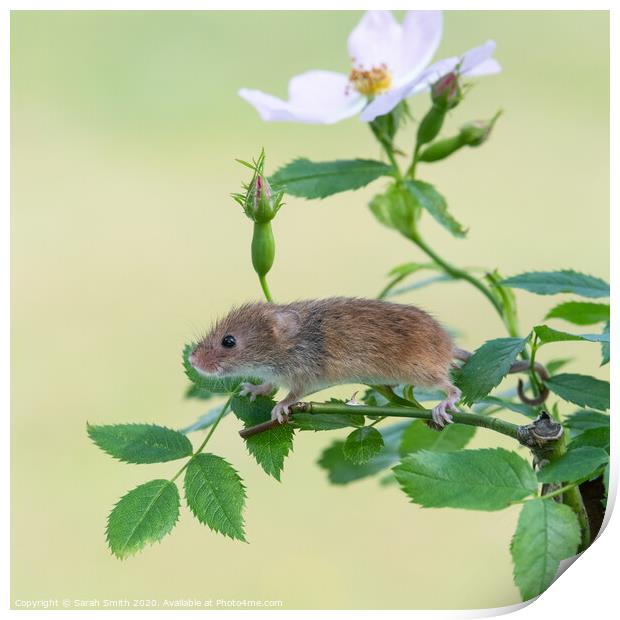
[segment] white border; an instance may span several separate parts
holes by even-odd
[[[530,619],[556,617],[609,617],[612,609],[616,608],[614,557],[619,546],[620,532],[617,516],[611,516],[608,509],[605,530],[599,538],[535,603],[496,609],[455,611],[333,611],[339,616],[361,618],[385,616],[397,618],[465,618],[491,617],[519,610],[520,617]],[[160,1],[110,0],[105,2],[63,1],[4,2],[1,20],[2,62],[4,89],[1,105],[5,146],[3,150],[2,183],[3,192],[2,210],[0,276],[2,280],[2,322],[8,343],[10,335],[9,293],[10,289],[10,215],[8,206],[10,199],[10,58],[10,29],[9,10],[185,10],[194,9],[243,10],[292,9],[284,1],[255,3],[230,0],[224,3],[184,0],[173,2]],[[518,3],[472,2],[445,0],[440,8],[447,10],[610,10],[611,34],[611,171],[618,171],[618,126],[616,110],[620,104],[618,93],[618,56],[619,10],[612,8],[611,2],[557,2],[524,0]],[[8,413],[10,400],[10,357],[8,347],[3,347],[0,359],[7,426],[2,439],[6,497],[9,491],[10,438]],[[10,568],[9,543],[10,539],[9,516],[6,508],[0,514],[4,536],[2,592],[5,608],[10,604],[9,574]],[[337,10],[360,10],[378,7],[376,2],[340,2],[316,0],[306,3],[297,3],[294,9]],[[316,615],[317,611],[213,611],[208,614],[230,618],[249,613],[270,617],[286,615],[305,617]],[[618,426],[615,422],[612,426],[612,457],[611,496],[615,499],[618,483]],[[611,209],[610,231],[620,231],[617,208],[619,195],[617,174],[611,173]],[[620,262],[618,244],[611,243],[612,305],[617,308],[616,267]],[[392,8],[411,9],[437,8],[437,2],[419,1]],[[98,617],[124,618],[140,610],[111,612],[97,611]],[[615,352],[617,339],[617,321],[612,313],[612,340]],[[10,610],[25,618],[45,612]],[[618,402],[616,384],[612,381],[612,411]],[[617,363],[612,356],[611,377],[617,376]],[[164,616],[176,616],[177,612],[157,611]],[[70,617],[80,617],[82,613],[73,611]],[[574,88],[581,87],[577,75]],[[532,42],[524,40],[524,44],[532,48]]]

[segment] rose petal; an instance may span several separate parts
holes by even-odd
[[[400,64],[402,55],[402,27],[394,18],[390,11],[367,11],[358,24],[349,35],[348,42],[348,52],[354,66],[359,69],[368,70],[386,64],[391,71]]]
[[[436,62],[427,68],[418,78],[414,80],[411,91],[413,93],[425,90],[442,77],[455,69],[460,61],[460,57],[450,57]]]
[[[472,69],[467,72],[467,76],[478,76],[495,74],[501,72],[502,68],[498,61],[492,58],[488,58],[490,59],[485,60]]]
[[[348,76],[336,72],[316,70],[312,70],[293,77],[289,83],[289,101],[293,106],[318,114],[318,118],[325,119],[323,122],[333,123],[356,114],[364,107],[365,99],[349,83]]]
[[[378,96],[362,111],[361,120],[368,122],[373,120],[377,117],[388,113],[401,101],[412,95],[427,89],[438,79],[455,68],[459,61],[459,57],[452,57],[434,63],[419,75],[411,79],[402,85],[382,95]]]
[[[402,49],[402,54],[399,66],[394,69],[395,74],[394,79],[397,86],[401,85],[419,75],[432,59],[440,43],[443,29],[443,17],[441,11],[408,11],[403,22]]]
[[[289,103],[276,97],[257,90],[242,88],[238,92],[240,97],[255,107],[262,120],[267,121],[292,121],[299,120],[295,114],[291,111],[291,107]]]
[[[472,69],[491,57],[495,49],[496,45],[495,41],[489,40],[482,45],[475,48],[473,48],[466,52],[461,56],[460,73],[463,74],[469,73]]]
[[[364,108],[359,118],[365,122],[369,122],[374,121],[377,117],[388,113],[401,101],[409,95],[410,88],[410,84],[406,84],[376,97]]]
[[[331,124],[355,115],[363,108],[366,99],[349,86],[347,75],[326,71],[309,71],[292,78],[289,83],[289,100],[285,101],[281,99],[257,90],[241,89],[239,95],[255,107],[262,119],[266,121],[294,121],[312,124]]]
[[[361,120],[368,122],[372,121],[379,116],[389,113],[401,100],[430,88],[433,83],[443,76],[452,71],[460,64],[460,72],[469,76],[489,75],[501,71],[501,67],[498,62],[490,57],[495,49],[495,41],[488,41],[481,46],[471,49],[460,57],[452,57],[435,62],[420,74],[402,85],[384,94],[377,97],[365,107],[360,116]]]

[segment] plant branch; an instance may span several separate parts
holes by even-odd
[[[382,290],[377,297],[377,299],[384,299],[387,295],[392,289],[410,274],[400,274],[391,280],[390,280],[386,286]]]
[[[295,413],[325,414],[347,414],[356,413],[373,416],[421,419],[429,421],[433,420],[431,410],[407,406],[355,406],[336,403],[323,403],[305,402],[292,405],[289,421],[293,418]],[[499,419],[471,413],[451,413],[454,423],[480,427],[492,430],[520,441],[519,426]],[[277,419],[268,421],[239,431],[240,436],[244,439],[279,426]]]
[[[406,172],[406,177],[409,178],[414,179],[416,174],[416,170],[422,145],[416,142],[416,144],[413,155],[411,163]]]
[[[579,487],[575,484],[565,489],[562,495],[562,503],[571,508],[576,515],[578,520],[581,532],[581,542],[579,548],[579,552],[584,550],[591,544],[591,533],[589,519]],[[552,462],[565,454],[567,450],[565,435],[563,436],[555,444],[548,460]]]
[[[399,405],[407,407],[411,407],[413,406],[419,409],[423,409],[420,404],[416,401],[406,399],[401,397],[395,393],[392,387],[384,385],[371,385],[372,389],[383,396],[387,400],[394,405]]]
[[[260,284],[266,299],[268,302],[273,303],[273,299],[267,283],[266,276],[259,276],[259,278]]]
[[[410,240],[414,243],[448,274],[457,279],[465,280],[471,284],[481,292],[491,303],[503,321],[504,319],[504,311],[501,303],[483,283],[466,271],[459,268],[449,263],[439,256],[421,237],[416,230],[409,236]]]
[[[394,153],[394,149],[391,138],[383,134],[379,126],[375,123],[371,122],[369,126],[373,134],[383,149],[394,169],[394,175],[397,180],[402,180],[402,174]]]
[[[219,423],[226,413],[231,403],[234,394],[229,397],[229,398],[224,405],[217,418],[203,441],[196,451],[192,455],[170,481],[170,482],[174,482],[204,448],[207,444],[215,431]]]
[[[574,483],[559,488],[553,491],[541,496],[538,498],[543,500],[552,498],[561,495],[567,491],[576,487],[578,483]]]

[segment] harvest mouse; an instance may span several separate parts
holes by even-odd
[[[466,360],[471,354],[455,347],[450,336],[440,324],[424,311],[413,306],[368,299],[337,297],[317,300],[299,301],[283,305],[262,302],[247,304],[234,309],[216,324],[190,355],[190,362],[199,373],[214,376],[254,376],[265,381],[261,385],[243,384],[241,394],[252,397],[270,394],[276,386],[289,388],[289,394],[272,409],[272,418],[283,422],[291,407],[305,395],[331,385],[350,383],[395,385],[408,384],[426,388],[438,388],[446,392],[446,397],[432,409],[432,419],[441,426],[453,420],[448,410],[456,411],[461,392],[451,381],[449,373],[453,359]],[[517,362],[510,372],[520,372],[530,367],[524,362]]]

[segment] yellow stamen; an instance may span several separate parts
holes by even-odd
[[[349,80],[356,90],[362,94],[368,96],[372,96],[388,90],[391,84],[391,77],[384,63],[378,67],[374,67],[367,71],[359,69],[352,68],[349,76]]]

